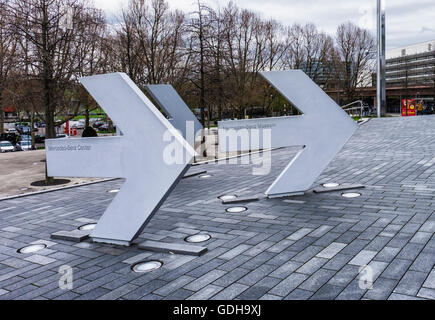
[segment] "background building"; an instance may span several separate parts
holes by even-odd
[[[393,49],[387,51],[386,80],[389,91],[387,95],[388,100],[389,112],[398,112],[400,108],[400,100],[407,98],[415,98],[419,101],[423,101],[424,105],[433,105],[435,92],[435,40],[399,48]]]

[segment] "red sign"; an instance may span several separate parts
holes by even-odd
[[[402,102],[402,115],[403,117],[410,116],[416,116],[416,100],[414,99],[403,99]]]

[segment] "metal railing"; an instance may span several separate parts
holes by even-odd
[[[358,100],[344,106],[341,108],[351,116],[358,116],[362,118],[364,115],[364,104],[362,100]],[[356,104],[360,104],[360,106],[358,107],[350,107]]]

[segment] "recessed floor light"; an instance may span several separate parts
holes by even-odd
[[[133,265],[131,269],[135,272],[138,273],[145,273],[153,271],[158,269],[162,267],[163,265],[163,263],[159,261],[142,261],[144,262],[135,263],[137,264]]]
[[[218,197],[220,200],[225,201],[229,201],[237,199],[239,197],[236,195],[225,195]]]
[[[109,193],[117,193],[121,190],[117,189],[112,190],[106,191]]]
[[[87,231],[94,230],[96,225],[96,223],[89,223],[91,224],[86,224],[79,227],[78,229],[82,231]]]
[[[25,254],[35,253],[36,252],[44,249],[48,246],[44,244],[34,244],[22,248],[17,251],[18,253]]]
[[[350,192],[348,193],[343,193],[342,196],[346,198],[356,198],[362,196],[362,194],[360,193],[354,192]]]
[[[199,178],[204,179],[209,178],[212,176],[208,174],[203,174],[205,175],[200,175]]]
[[[240,213],[244,212],[248,210],[248,208],[244,207],[231,207],[226,209],[226,211],[229,213]]]
[[[205,242],[211,239],[211,236],[207,234],[197,234],[195,235],[189,236],[185,238],[185,241],[191,243],[198,243]]]
[[[324,188],[333,188],[338,187],[341,185],[338,183],[326,183],[322,185]]]

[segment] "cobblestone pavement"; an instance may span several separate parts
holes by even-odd
[[[0,299],[435,299],[435,116],[373,120],[362,126],[317,182],[362,183],[366,185],[361,197],[349,199],[341,196],[341,192],[322,194],[308,193],[304,196],[285,199],[266,199],[246,204],[247,212],[237,214],[226,213],[226,207],[217,197],[224,194],[253,195],[264,192],[297,151],[293,148],[272,151],[272,172],[265,176],[252,176],[252,164],[206,164],[199,167],[211,174],[210,178],[193,177],[182,181],[167,200],[141,235],[137,242],[145,239],[181,243],[187,235],[206,232],[213,238],[204,244],[209,251],[200,257],[152,253],[132,247],[117,247],[86,242],[77,244],[50,240],[50,233],[62,230],[72,230],[85,223],[98,219],[115,195],[106,191],[122,186],[119,180],[0,202]],[[135,273],[129,268],[136,262],[156,258],[164,263],[163,268],[144,274]],[[59,289],[59,266],[73,266],[74,288],[68,291]],[[374,282],[372,290],[360,288],[360,267],[370,265]],[[16,250],[31,243],[46,243],[47,248],[34,254],[19,254]]]

